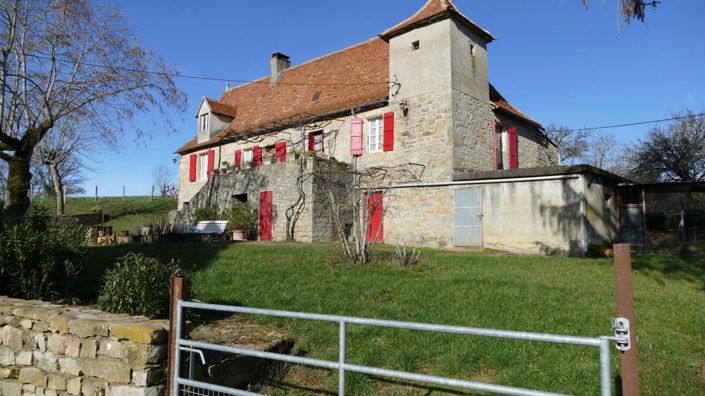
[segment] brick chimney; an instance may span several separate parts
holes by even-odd
[[[283,71],[291,66],[290,58],[286,55],[279,52],[274,52],[271,57],[271,78],[270,83],[274,84],[280,81],[281,75]]]

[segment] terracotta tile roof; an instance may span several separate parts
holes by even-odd
[[[196,137],[177,150],[178,154],[200,147],[211,145],[230,136],[243,133],[251,133],[272,128],[305,115],[317,115],[359,106],[386,99],[388,95],[389,57],[388,43],[378,37],[362,43],[324,56],[285,70],[277,84],[270,84],[270,76],[231,89],[224,93],[218,102],[237,111],[236,116],[224,130],[207,142],[197,144]]]
[[[457,7],[453,4],[452,0],[428,0],[423,7],[408,19],[380,34],[380,37],[388,41],[391,38],[414,28],[436,20],[446,18],[450,16],[455,16],[466,25],[477,32],[488,42],[492,42],[495,38],[492,34],[485,30],[458,11]]]
[[[237,114],[237,108],[233,106],[228,105],[224,103],[222,103],[210,98],[205,98],[209,105],[213,113],[224,115],[235,118]]]
[[[498,108],[504,111],[509,113],[514,116],[524,120],[537,127],[542,128],[542,125],[537,121],[529,117],[510,104],[496,89],[491,83],[490,86],[490,101]]]

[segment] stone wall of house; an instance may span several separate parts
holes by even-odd
[[[489,102],[479,100],[467,94],[453,90],[453,128],[452,132],[453,152],[453,170],[456,174],[461,172],[493,169],[493,123],[494,115]]]
[[[0,396],[44,395],[49,396],[84,395],[125,396],[156,396],[165,394],[167,342],[167,322],[151,320],[144,317],[134,317],[110,314],[87,308],[61,306],[39,302],[0,297]]]
[[[177,221],[186,224],[193,224],[193,213],[200,207],[216,207],[221,211],[229,209],[243,198],[257,212],[260,207],[260,192],[272,191],[272,238],[276,241],[285,240],[287,223],[286,212],[299,200],[299,187],[296,182],[299,175],[298,162],[293,160],[288,162],[264,165],[260,167],[241,170],[229,169],[227,173],[216,173],[188,203],[178,214]],[[302,171],[303,181],[300,186],[305,197],[303,209],[294,229],[296,240],[304,242],[321,241],[331,241],[334,234],[325,195],[313,193],[314,184],[321,181],[311,176],[329,160],[307,157]],[[315,209],[318,205],[322,209]]]

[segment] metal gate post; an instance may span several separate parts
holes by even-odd
[[[610,354],[610,342],[609,338],[601,337],[601,343],[599,348],[600,354],[600,374],[601,392],[601,396],[611,396],[611,377]]]
[[[636,335],[636,317],[633,292],[633,283],[632,262],[629,244],[613,244],[614,254],[614,265],[616,296],[616,313],[618,317],[626,318],[629,322],[630,332],[630,349],[620,353],[620,364],[622,384],[622,389],[624,396],[638,396],[640,393],[640,388],[638,368],[638,345]]]
[[[177,395],[179,390],[175,388],[175,380],[178,376],[178,364],[180,357],[180,352],[178,346],[178,340],[180,337],[180,332],[183,322],[179,302],[188,298],[188,294],[189,282],[187,278],[174,276],[171,280],[170,285],[170,302],[168,344],[167,375],[167,395]]]
[[[346,324],[344,321],[340,321],[339,324],[339,381],[338,392],[339,396],[345,396],[345,372],[344,368],[346,351]]]

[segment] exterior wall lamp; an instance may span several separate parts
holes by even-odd
[[[404,116],[407,116],[408,114],[409,108],[408,103],[406,100],[399,102],[399,106]]]

